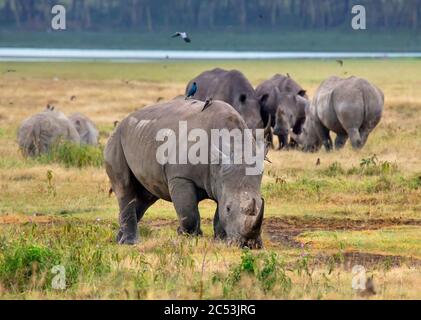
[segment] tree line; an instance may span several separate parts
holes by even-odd
[[[15,30],[45,30],[49,28],[52,16],[51,9],[55,4],[65,5],[68,29],[86,31],[127,30],[142,32],[150,32],[162,30],[173,30],[179,28],[199,30],[230,30],[237,31],[289,29],[293,30],[322,29],[342,29],[349,28],[352,17],[351,10],[354,5],[359,4],[366,6],[368,28],[379,30],[421,30],[421,0],[119,0],[0,0],[0,24],[3,28]]]

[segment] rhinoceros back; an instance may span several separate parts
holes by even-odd
[[[246,124],[239,114],[229,105],[220,101],[214,101],[211,106],[202,112],[204,106],[203,102],[193,100],[185,101],[182,97],[172,101],[144,108],[130,115],[122,121],[107,145],[105,152],[105,158],[107,166],[121,166],[116,171],[123,171],[126,164],[131,173],[149,192],[162,199],[170,201],[168,186],[168,181],[173,178],[180,177],[194,181],[198,187],[206,190],[211,194],[211,170],[209,164],[192,165],[188,163],[182,163],[177,152],[176,164],[170,163],[163,164],[158,161],[157,152],[164,142],[157,139],[158,133],[174,132],[177,151],[180,150],[180,142],[183,137],[179,138],[182,133],[180,128],[186,125],[188,134],[193,129],[202,129],[211,137],[211,129],[234,128],[246,129]],[[124,158],[117,159],[120,148]],[[188,148],[195,142],[189,141]]]

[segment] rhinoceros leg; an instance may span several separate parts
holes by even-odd
[[[194,183],[189,180],[180,178],[169,180],[169,187],[171,198],[178,216],[180,224],[178,231],[179,234],[185,234],[197,236],[202,234],[200,227],[200,216],[198,206],[198,191]]]
[[[137,226],[140,221],[149,207],[155,203],[159,199],[147,191],[143,186],[132,177],[132,182],[129,187],[128,185],[122,193],[125,194],[119,199],[120,211],[120,229],[116,239],[119,244],[126,244],[130,245],[138,243],[138,230]]]
[[[360,134],[359,129],[355,128],[350,128],[352,129],[347,129],[350,140],[353,148],[356,149],[361,149],[363,145],[362,143],[362,139]]]
[[[136,213],[137,199],[133,199],[124,206],[128,198],[121,200],[120,202],[120,215],[119,220],[120,224],[120,228],[119,232],[117,236],[117,243],[122,244],[132,245],[138,243],[138,239],[137,218]]]
[[[348,138],[349,137],[345,134],[338,134],[335,141],[335,149],[338,150],[342,149],[345,145]]]
[[[330,130],[324,127],[320,129],[320,137],[327,152],[328,152],[332,151],[333,147],[333,143],[330,134]]]
[[[214,238],[220,240],[224,240],[226,237],[226,233],[224,229],[220,223],[219,214],[219,209],[217,206],[216,212],[214,218]]]

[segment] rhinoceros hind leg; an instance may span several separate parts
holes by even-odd
[[[338,134],[335,141],[335,149],[338,150],[342,149],[345,145],[348,138],[349,137],[345,134]]]
[[[202,235],[202,232],[200,228],[200,215],[198,207],[198,192],[194,183],[189,180],[180,178],[170,180],[169,185],[170,195],[179,219],[180,225],[178,229],[178,233],[183,235],[184,234],[196,236]]]
[[[361,136],[359,130],[355,128],[348,130],[348,134],[351,141],[352,147],[355,149],[361,149],[363,146],[363,144]]]
[[[120,229],[117,236],[117,242],[120,244],[125,244],[132,245],[138,243],[138,230],[137,226],[147,209],[159,199],[150,193],[133,177],[131,177],[131,183],[118,193],[124,195],[119,199],[120,211]]]
[[[117,236],[117,242],[120,244],[134,245],[134,244],[138,243],[138,234],[137,225],[136,208],[137,200],[133,199],[125,208],[121,210],[120,215],[120,228],[119,232]]]

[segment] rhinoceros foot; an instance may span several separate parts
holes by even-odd
[[[199,237],[203,236],[203,233],[201,229],[193,230],[185,230],[181,227],[178,227],[177,231],[178,235],[188,236]]]
[[[139,243],[139,239],[135,236],[132,236],[126,235],[121,231],[118,232],[116,239],[118,244],[121,245],[134,245]]]
[[[257,237],[259,238],[253,239],[245,239],[241,241],[240,242],[240,247],[243,248],[256,249],[256,250],[264,248],[263,247],[263,242],[261,236]]]

